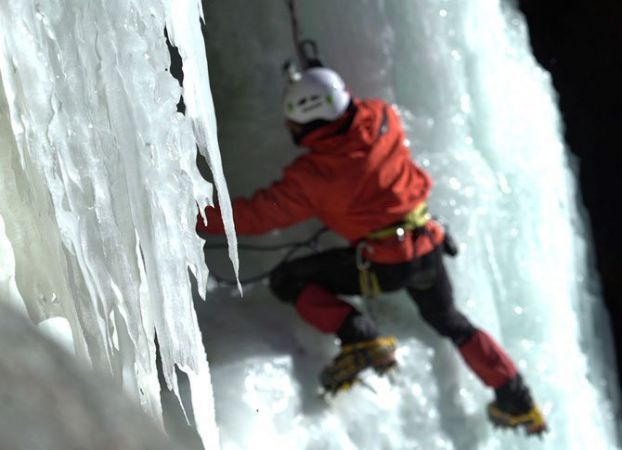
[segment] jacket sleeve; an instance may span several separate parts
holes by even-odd
[[[314,209],[311,202],[306,194],[305,188],[311,177],[309,169],[299,158],[284,170],[283,178],[275,182],[269,187],[258,190],[249,198],[238,198],[233,201],[233,215],[236,232],[243,235],[259,235],[274,229],[282,228],[310,218],[314,215]],[[220,207],[206,207],[207,227],[200,215],[197,218],[196,232],[201,235],[208,234],[224,234],[224,228],[221,216]]]

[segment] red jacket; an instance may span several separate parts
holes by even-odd
[[[400,120],[393,108],[381,100],[355,100],[355,113],[314,131],[304,137],[300,144],[311,149],[285,168],[282,179],[273,183],[270,187],[258,190],[250,199],[239,198],[233,201],[233,214],[237,233],[245,235],[258,235],[277,228],[282,228],[316,216],[330,229],[353,243],[363,238],[369,233],[397,222],[428,197],[432,183],[428,175],[413,163]],[[434,222],[429,223],[432,239],[424,234],[415,242],[409,237],[402,241],[391,239],[370,242],[374,249],[366,255],[373,261],[383,263],[394,263],[406,261],[429,252],[442,240],[442,229]],[[207,228],[199,215],[196,232],[220,234],[224,232],[219,209],[207,207],[206,212],[208,220]]]

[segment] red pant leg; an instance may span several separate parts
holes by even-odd
[[[485,385],[497,389],[516,376],[518,372],[512,360],[493,338],[482,330],[479,330],[460,346],[459,350],[464,360],[471,369],[482,381]]]
[[[309,284],[303,290],[299,296],[296,303],[296,308],[301,317],[308,323],[324,333],[336,333],[340,328],[344,321],[353,310],[352,306],[341,300],[336,296],[327,290],[315,284]]]

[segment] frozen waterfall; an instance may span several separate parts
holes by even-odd
[[[305,326],[291,308],[276,301],[262,284],[250,287],[241,301],[233,291],[210,290],[206,303],[195,297],[198,319],[193,308],[189,270],[197,276],[199,292],[205,292],[206,275],[200,241],[194,234],[195,206],[212,200],[211,186],[200,178],[195,166],[196,147],[207,156],[221,204],[227,211],[228,195],[220,163],[219,143],[230,191],[243,196],[278,177],[282,167],[297,154],[282,125],[280,66],[293,52],[284,2],[267,0],[208,2],[205,12],[210,79],[199,24],[202,8],[198,1],[0,1],[0,295],[23,310],[36,323],[59,316],[70,322],[77,358],[113,375],[150,415],[161,421],[160,395],[155,358],[156,333],[168,386],[177,390],[176,366],[188,374],[194,417],[206,448],[243,449],[618,449],[619,405],[606,318],[588,262],[589,242],[577,202],[571,162],[561,138],[561,126],[549,77],[536,64],[529,49],[524,21],[509,3],[498,0],[343,1],[329,0],[298,2],[304,35],[317,39],[325,61],[342,74],[357,97],[381,97],[397,105],[407,127],[414,158],[435,177],[432,211],[448,220],[462,252],[448,263],[460,306],[475,322],[495,335],[515,358],[549,419],[551,431],[542,441],[496,431],[487,422],[483,408],[491,396],[464,367],[452,349],[423,323],[407,297],[395,294],[373,301],[350,299],[371,312],[385,331],[400,338],[399,371],[391,380],[368,375],[366,383],[326,403],[317,396],[317,373],[336,353],[334,341]],[[174,108],[182,91],[168,71],[170,60],[164,37],[164,27],[183,58],[185,117]],[[237,269],[233,224],[228,220],[230,254],[207,253],[213,270]],[[242,254],[242,276],[268,269],[279,258]],[[268,237],[279,242],[308,235],[318,224],[307,223]],[[219,124],[217,143],[212,92]]]

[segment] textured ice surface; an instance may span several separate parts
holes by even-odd
[[[396,103],[407,126],[414,157],[436,180],[431,207],[449,222],[462,250],[458,258],[449,262],[458,304],[475,322],[496,336],[513,356],[549,418],[551,431],[543,441],[493,430],[485,419],[484,406],[493,397],[465,368],[450,345],[437,337],[421,320],[407,297],[398,294],[366,303],[385,331],[401,339],[400,370],[391,384],[370,374],[367,378],[376,391],[359,386],[327,405],[316,396],[317,374],[337,351],[334,341],[306,327],[291,308],[276,301],[262,285],[249,292],[242,303],[212,296],[199,320],[205,325],[223,448],[229,449],[272,448],[339,449],[617,449],[618,394],[615,382],[608,323],[587,258],[586,230],[577,202],[571,162],[562,141],[560,119],[548,74],[536,65],[529,49],[524,21],[513,9],[495,0],[383,2],[316,1],[298,3],[305,36],[317,39],[325,60],[342,74],[357,96],[379,96]],[[279,69],[283,59],[293,54],[285,10],[281,2],[232,0],[212,5],[207,15],[208,47],[224,166],[234,195],[246,195],[279,176],[282,166],[297,155],[283,127],[279,103],[282,86]],[[241,261],[242,277],[266,269],[279,259],[245,253]],[[316,226],[312,223],[281,234],[280,240],[303,237]]]
[[[3,87],[0,98],[0,214],[4,218],[6,234],[15,253],[15,281],[32,319],[37,322],[60,315],[70,321],[78,355],[99,369],[117,375],[125,388],[157,420],[161,414],[154,339],[157,334],[164,375],[170,388],[177,390],[175,366],[187,372],[200,398],[193,409],[207,447],[217,447],[209,373],[192,303],[189,269],[196,274],[202,292],[207,277],[199,240],[193,231],[197,207],[211,201],[212,187],[201,179],[195,165],[196,145],[210,159],[223,209],[227,211],[228,199],[220,166],[204,47],[199,26],[200,2],[124,1],[99,2],[57,1],[0,1],[0,67]],[[188,118],[175,111],[182,90],[169,71],[170,59],[164,36],[165,25],[187,64],[186,95]],[[230,251],[235,265],[235,249]]]

